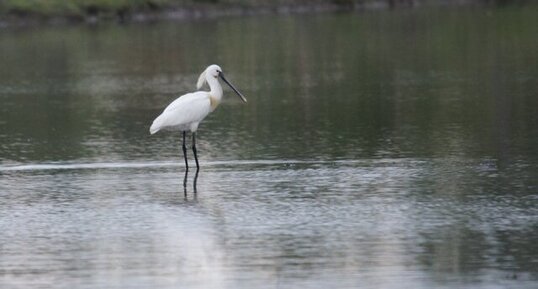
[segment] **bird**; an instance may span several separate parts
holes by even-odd
[[[226,79],[220,66],[214,64],[208,66],[199,76],[196,87],[199,91],[194,92],[185,94],[179,97],[169,104],[164,110],[153,122],[149,130],[152,135],[161,130],[173,130],[182,132],[182,149],[187,173],[189,168],[187,157],[186,134],[189,130],[192,134],[192,149],[196,164],[197,174],[200,168],[197,154],[196,141],[196,134],[199,124],[204,120],[207,115],[215,110],[221,102],[223,94],[223,90],[218,79],[222,79],[240,98],[243,102],[247,103],[247,99]],[[200,91],[205,82],[209,85],[210,91]]]

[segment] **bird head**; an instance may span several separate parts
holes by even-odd
[[[247,102],[246,98],[225,78],[221,68],[217,65],[214,64],[209,66],[201,73],[197,82],[197,89],[199,89],[207,82],[209,78],[214,78],[216,79],[220,77],[224,82],[232,88],[241,99],[243,102]]]
[[[197,89],[200,89],[207,81],[207,77],[211,77],[218,78],[220,73],[222,72],[222,69],[217,65],[213,64],[213,65],[208,66],[201,74],[198,79],[197,84]]]

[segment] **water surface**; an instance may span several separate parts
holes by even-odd
[[[329,288],[534,288],[538,279],[538,144],[537,17],[534,9],[509,7],[495,10],[415,10],[294,16],[235,18],[165,23],[0,29],[0,286],[12,288]],[[231,91],[225,91],[225,102],[199,126],[198,148],[202,167],[194,194],[194,174],[189,175],[186,190],[182,185],[184,173],[179,134],[161,133],[149,136],[150,121],[175,97],[194,88],[199,72],[210,63],[220,63],[229,78],[250,100],[245,106]]]

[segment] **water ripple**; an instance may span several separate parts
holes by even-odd
[[[145,162],[106,162],[84,163],[55,162],[47,163],[37,163],[13,165],[6,165],[0,166],[0,172],[21,171],[36,171],[59,170],[70,170],[113,169],[152,168],[175,167],[183,166],[183,163],[177,162],[151,161]],[[246,166],[263,166],[280,165],[284,166],[303,165],[354,165],[371,163],[371,161],[359,160],[348,160],[322,161],[314,160],[233,160],[229,161],[212,161],[203,163],[204,167]],[[378,164],[386,163],[388,164],[401,163],[404,159],[383,159],[375,161]]]

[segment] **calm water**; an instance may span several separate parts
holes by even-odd
[[[2,288],[354,288],[537,288],[538,274],[538,48],[536,8],[506,8],[495,10],[412,10],[326,15],[232,18],[188,22],[0,29],[0,284]],[[250,100],[245,106],[228,90],[224,102],[200,127],[198,144],[202,168],[194,194],[192,174],[185,193],[178,134],[165,133],[149,136],[150,121],[175,97],[194,88],[199,73],[210,63],[220,63],[229,78]]]

